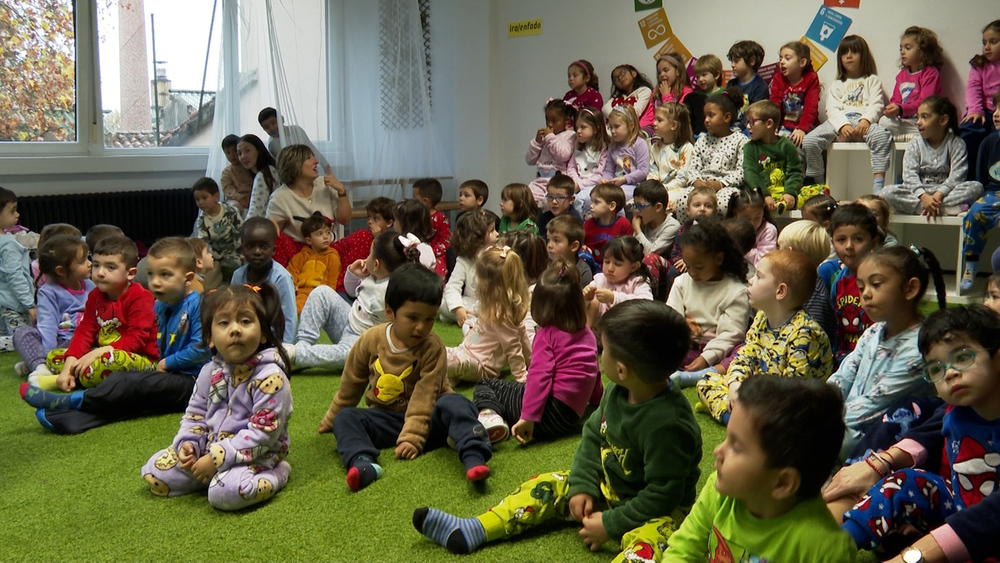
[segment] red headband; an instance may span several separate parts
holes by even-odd
[[[570,66],[577,66],[581,68],[584,72],[587,78],[591,76],[590,72],[586,64],[581,60],[577,60],[572,62]]]

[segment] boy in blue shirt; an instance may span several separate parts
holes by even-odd
[[[44,391],[25,382],[21,387],[22,399],[37,409],[36,417],[44,428],[60,434],[77,434],[96,427],[139,416],[185,411],[199,370],[209,359],[208,350],[203,346],[200,311],[201,295],[192,289],[196,259],[194,251],[183,238],[171,237],[156,242],[148,251],[149,287],[155,298],[154,313],[158,327],[157,342],[160,358],[154,371],[113,372],[98,386],[65,394]]]
[[[736,86],[744,93],[744,103],[740,110],[741,117],[750,105],[758,101],[769,99],[770,94],[768,85],[757,73],[762,63],[765,53],[763,48],[757,41],[743,40],[733,44],[728,53],[728,58],[731,63],[733,72],[735,76],[727,82],[726,87]]]

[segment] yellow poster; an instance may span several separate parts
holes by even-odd
[[[654,60],[658,61],[663,55],[676,52],[682,56],[684,61],[685,66],[690,62],[692,55],[683,43],[675,36],[670,36],[657,51],[654,55]]]
[[[510,22],[508,25],[508,37],[514,37],[532,35],[540,35],[542,32],[542,20],[540,19],[527,20],[515,22]]]
[[[661,8],[640,20],[638,24],[647,48],[650,49],[668,37],[673,36],[672,31],[664,9]]]
[[[799,40],[803,43],[810,49],[812,63],[814,70],[818,72],[821,67],[828,61],[828,57],[824,54],[818,46],[805,36],[804,36]]]

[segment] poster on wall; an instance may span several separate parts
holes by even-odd
[[[813,69],[818,72],[821,67],[828,61],[828,57],[824,54],[820,48],[807,37],[805,35],[799,40],[808,47],[810,51]]]
[[[662,0],[635,0],[635,12],[646,11],[661,8],[662,6]]]
[[[829,7],[852,8],[859,8],[860,0],[824,0],[824,5]]]
[[[675,36],[670,36],[656,52],[654,55],[654,60],[657,61],[664,55],[670,53],[678,53],[682,58],[686,66],[693,56],[683,43]]]
[[[647,50],[658,44],[665,39],[673,35],[665,11],[661,8],[638,21],[638,25],[642,34]]]
[[[832,52],[836,52],[838,46],[853,21],[846,16],[825,6],[821,6],[808,30],[805,36]]]

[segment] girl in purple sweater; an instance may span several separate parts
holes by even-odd
[[[531,299],[531,315],[538,326],[532,346],[530,366],[525,384],[500,379],[482,379],[475,387],[473,401],[480,412],[479,420],[486,428],[492,442],[504,440],[511,434],[523,445],[535,438],[546,439],[566,435],[576,431],[588,405],[598,405],[603,393],[596,338],[587,325],[583,298],[579,286],[579,274],[576,264],[557,258],[539,278]]]
[[[609,149],[608,158],[603,177],[609,183],[620,186],[625,193],[626,201],[630,203],[636,185],[647,178],[649,170],[649,153],[648,142],[640,136],[639,120],[634,108],[630,105],[618,105],[611,110],[608,122],[611,141]]]

